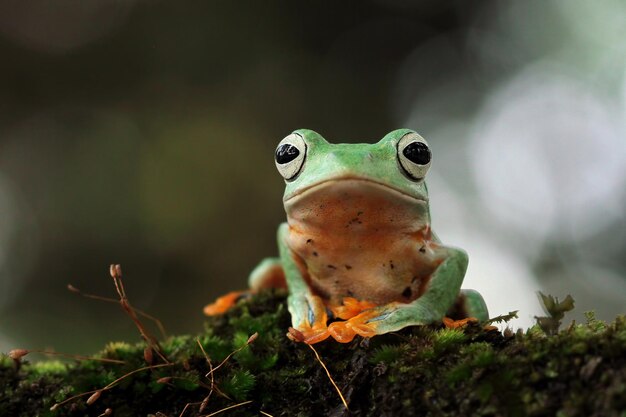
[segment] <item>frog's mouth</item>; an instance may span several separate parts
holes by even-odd
[[[331,188],[336,184],[345,184],[351,182],[368,184],[369,185],[404,199],[408,199],[423,203],[428,203],[428,198],[424,196],[420,196],[408,193],[404,190],[394,187],[386,183],[369,178],[352,176],[345,176],[347,177],[331,178],[315,183],[303,188],[288,196],[283,200],[285,204],[295,201],[303,197],[307,194],[326,188]]]

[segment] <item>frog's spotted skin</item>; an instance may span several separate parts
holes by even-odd
[[[440,321],[449,309],[454,309],[459,318],[471,316],[481,320],[489,318],[485,303],[476,291],[459,291],[468,262],[464,251],[442,245],[431,230],[427,188],[424,179],[430,164],[430,152],[424,139],[412,130],[402,129],[391,132],[376,144],[331,144],[311,130],[298,130],[281,141],[276,151],[276,166],[287,182],[283,199],[288,221],[279,227],[278,238],[280,257],[265,260],[251,274],[250,285],[253,290],[266,286],[277,286],[286,281],[290,294],[288,302],[293,328],[290,332],[292,338],[309,343],[316,343],[331,336],[339,342],[350,342],[356,334],[366,337],[398,330],[407,326]],[[206,307],[205,312],[222,311],[229,301],[237,300],[232,294],[229,299]],[[327,325],[329,315],[339,320]]]

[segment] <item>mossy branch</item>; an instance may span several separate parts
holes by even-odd
[[[129,416],[146,415],[177,417],[220,414],[231,416],[265,415],[276,416],[353,416],[564,415],[619,415],[626,407],[626,318],[619,316],[613,323],[603,323],[589,313],[585,324],[573,324],[563,330],[546,333],[540,325],[518,332],[497,330],[472,323],[461,329],[447,329],[437,325],[408,328],[396,333],[340,344],[330,340],[315,346],[350,408],[348,412],[312,351],[305,345],[291,341],[284,335],[290,323],[283,292],[265,292],[243,301],[223,316],[208,319],[204,333],[197,336],[175,336],[159,342],[160,349],[172,365],[148,368],[144,353],[146,341],[136,344],[112,343],[96,356],[113,362],[87,359],[68,364],[53,361],[32,363],[20,358],[20,367],[8,356],[0,357],[0,416]],[[51,406],[85,392],[100,392],[87,405],[87,396],[69,402],[50,411]],[[565,312],[564,306],[554,298],[554,307]],[[120,378],[141,368],[146,370]],[[513,313],[499,318],[505,322]]]

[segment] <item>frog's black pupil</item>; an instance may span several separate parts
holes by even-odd
[[[284,164],[292,161],[297,158],[300,152],[294,145],[288,144],[283,144],[277,148],[275,157],[278,164]]]
[[[431,159],[431,154],[429,149],[427,145],[421,142],[412,142],[405,147],[402,152],[404,156],[412,162],[419,165],[425,165],[429,163]]]

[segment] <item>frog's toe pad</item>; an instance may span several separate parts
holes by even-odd
[[[374,310],[366,311],[346,321],[332,322],[328,329],[332,337],[340,343],[347,343],[353,340],[356,335],[368,338],[379,334],[377,321],[369,321],[377,317],[380,315]]]
[[[344,320],[348,320],[358,315],[364,311],[376,307],[374,303],[366,301],[361,301],[356,299],[352,297],[345,297],[341,305],[332,309],[334,316],[340,319]]]
[[[357,333],[349,326],[347,321],[338,321],[330,324],[328,328],[329,334],[337,341],[341,343],[347,343],[353,340]]]
[[[291,340],[297,342],[303,342],[309,344],[313,344],[318,343],[326,339],[330,336],[328,329],[324,326],[316,326],[310,327],[306,326],[308,327],[304,329],[296,329],[292,327],[289,327],[288,332],[286,336]]]

